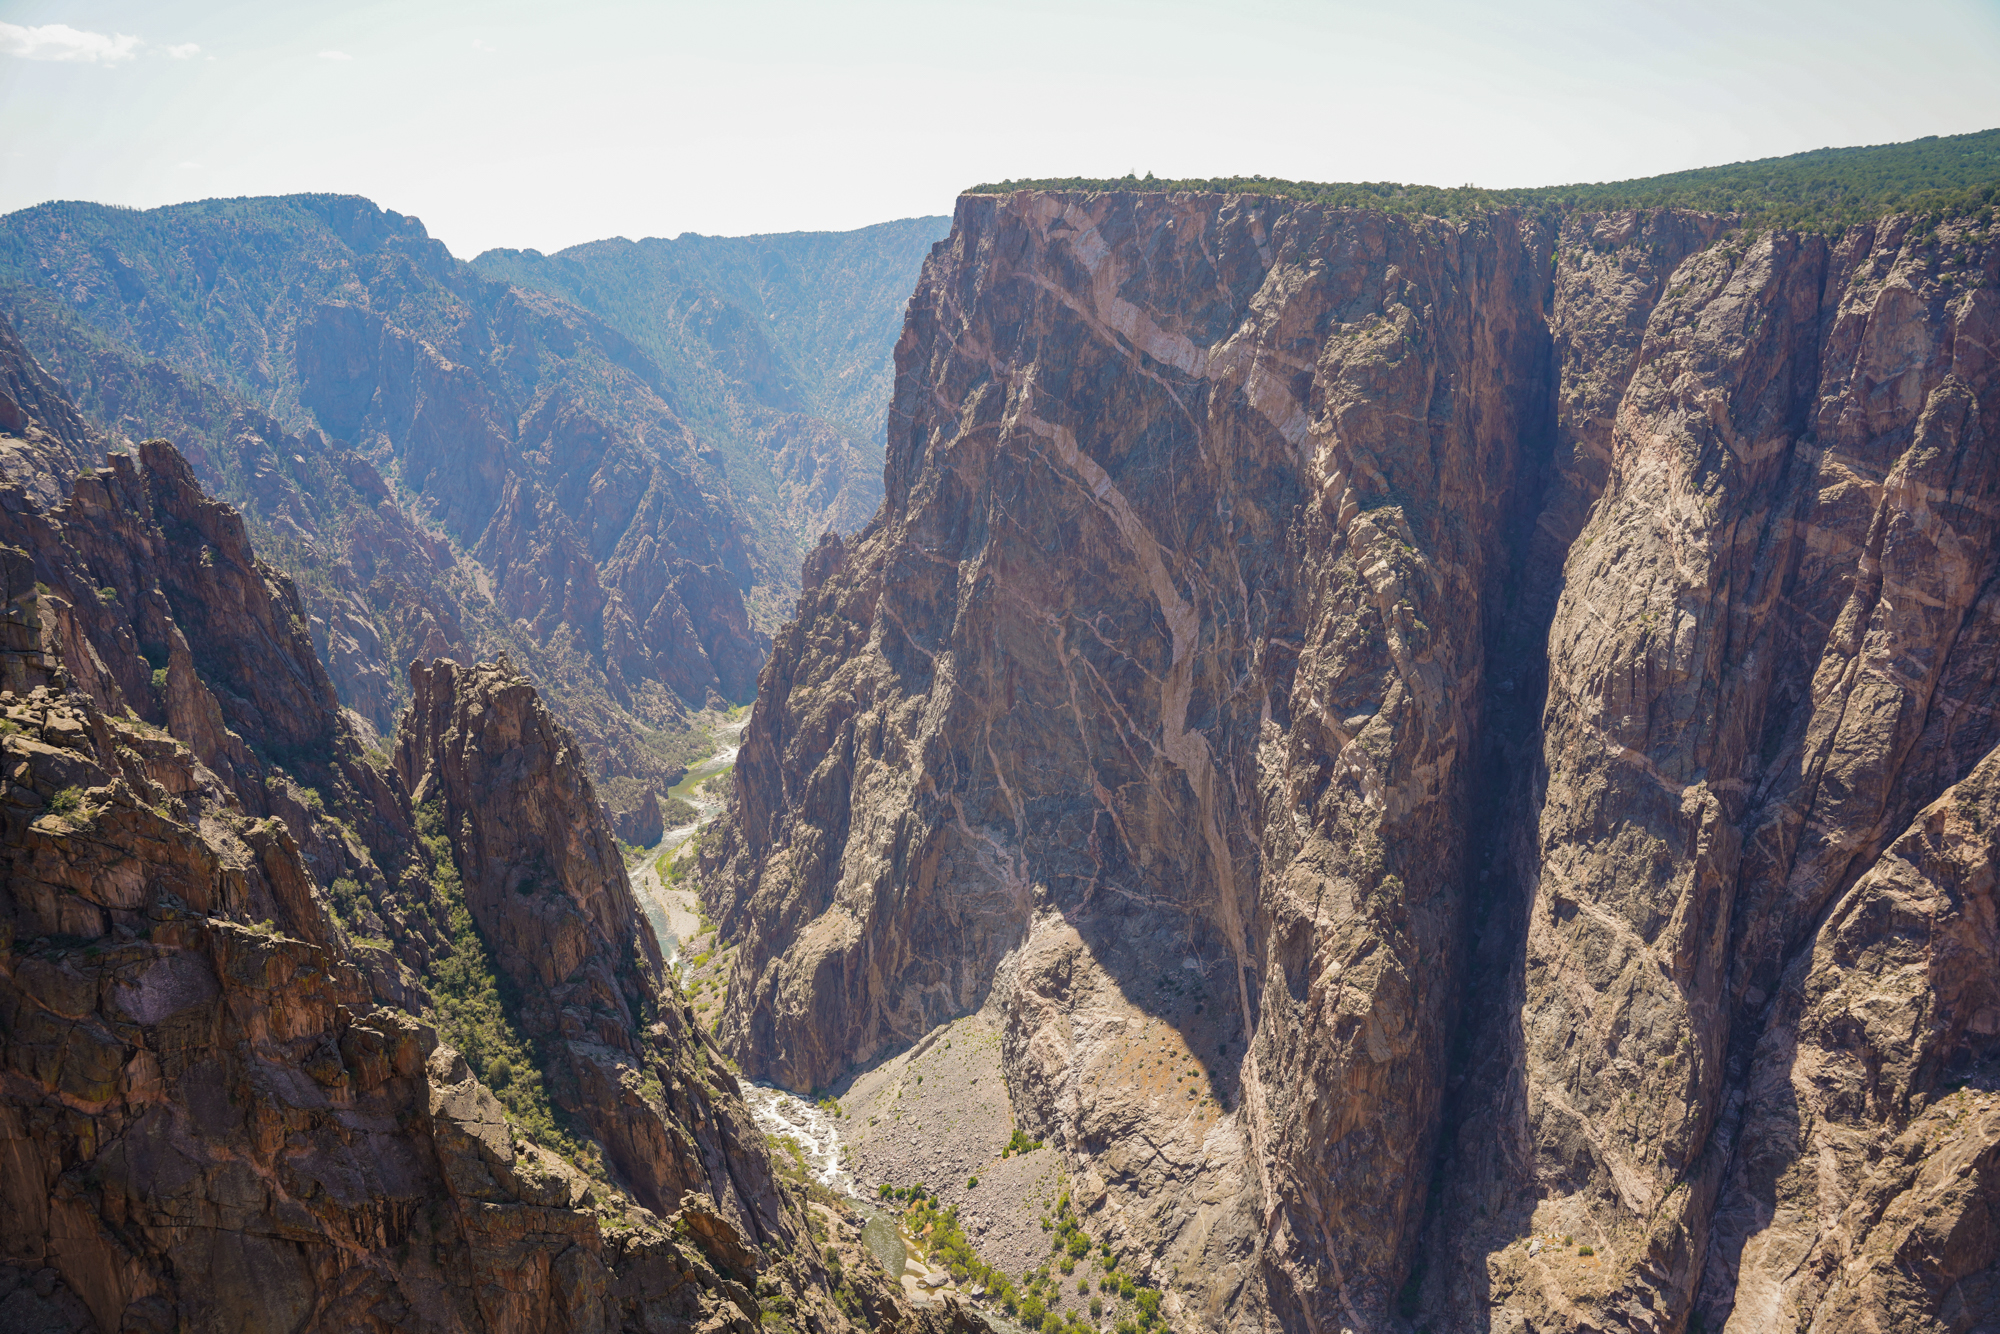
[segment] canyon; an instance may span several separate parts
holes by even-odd
[[[1998,1317],[1993,1199],[1994,722],[2000,305],[1991,209],[1799,232],[1683,210],[1486,210],[1448,221],[1257,195],[1113,189],[970,193],[917,284],[898,351],[882,511],[858,534],[827,536],[806,564],[796,619],[776,635],[736,768],[736,803],[700,847],[703,902],[735,949],[719,1039],[752,1076],[847,1097],[869,1069],[976,1013],[1000,1035],[996,1068],[1020,1127],[1054,1147],[1083,1226],[1164,1290],[1174,1329],[1971,1329]],[[1005,1126],[967,1153],[1000,1162]]]
[[[57,1331],[227,1330],[1413,1334],[1977,1330],[2000,1326],[2000,441],[2000,132],[1715,169],[1701,189],[1640,182],[1540,194],[1276,182],[1010,182],[961,194],[954,214],[841,233],[627,240],[455,260],[414,220],[349,196],[301,195],[136,211],[51,203],[0,220],[0,1325]],[[1891,209],[1854,193],[1855,163],[1915,182]]]
[[[418,663],[392,756],[371,752],[316,654],[296,588],[252,551],[241,514],[203,494],[187,461],[164,439],[111,453],[13,334],[0,327],[0,594],[0,1162],[0,1327],[25,1330],[687,1330],[972,1328],[949,1302],[915,1311],[776,1174],[734,1076],[688,1009],[640,912],[577,741],[509,663]],[[76,451],[95,451],[102,465],[70,470]]]
[[[144,212],[61,202],[0,218],[0,302],[26,346],[109,442],[153,434],[175,439],[205,487],[243,512],[259,551],[293,577],[339,698],[372,746],[382,744],[411,698],[403,669],[412,659],[509,657],[532,679],[582,740],[620,837],[642,845],[657,840],[665,791],[702,746],[703,715],[750,699],[769,635],[795,590],[799,559],[824,530],[857,527],[876,507],[888,358],[916,266],[946,220],[915,219],[844,234],[603,242],[550,256],[510,250],[459,262],[415,220],[351,196],[307,195],[198,202]]]

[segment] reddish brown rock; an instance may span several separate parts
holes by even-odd
[[[554,1087],[557,1100],[592,1129],[639,1200],[660,1214],[671,1212],[690,1188],[712,1195],[743,1233],[790,1249],[798,1226],[774,1186],[763,1143],[735,1095],[735,1085],[667,981],[651,927],[637,910],[617,845],[602,821],[578,748],[527,683],[502,664],[465,669],[443,661],[411,668],[416,698],[398,736],[397,769],[418,807],[435,803],[455,851],[469,909],[503,974],[522,994],[521,1018],[526,1031],[563,1053]]]
[[[518,1001],[560,1054],[541,1072],[585,1109],[597,1176],[534,1140],[434,1030],[433,963],[468,947],[400,775],[371,767],[316,658],[289,582],[253,555],[237,512],[204,496],[171,446],[151,440],[44,506],[63,486],[0,486],[0,1170],[0,1324],[66,1330],[756,1330],[762,1293],[826,1331],[849,1328],[796,1198],[779,1190],[731,1079],[700,1045],[638,919],[572,740],[520,683],[466,703],[496,724],[425,776],[424,794],[468,830],[466,884],[526,904],[500,868],[541,864],[580,921],[536,944],[507,911],[480,911],[494,952],[525,960]],[[555,794],[561,823],[525,821],[526,802]],[[687,1209],[741,1230],[712,1236],[677,1216]],[[912,1329],[943,1329],[889,1303],[884,1312]]]

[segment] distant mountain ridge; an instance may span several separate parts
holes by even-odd
[[[888,403],[893,389],[893,349],[924,254],[950,231],[948,216],[903,219],[850,232],[807,232],[734,237],[620,238],[591,242],[547,256],[532,250],[488,250],[470,262],[478,273],[570,302],[604,320],[652,357],[677,387],[676,410],[722,453],[731,477],[749,502],[778,516],[770,541],[781,531],[793,539],[784,564],[793,571],[823,530],[853,531],[873,515],[881,500],[881,462]],[[751,612],[760,629],[773,630],[789,609],[789,594],[780,606],[756,600]]]
[[[601,240],[547,255],[531,250],[488,250],[470,262],[478,272],[574,301],[625,333],[666,367],[685,354],[661,308],[647,301],[668,284],[705,291],[768,323],[776,341],[763,337],[786,380],[775,382],[752,377],[753,362],[736,372],[770,407],[804,407],[879,445],[893,384],[893,344],[923,256],[950,231],[948,214],[898,220],[846,232],[801,232],[719,238],[687,232],[674,239]]]
[[[582,740],[624,837],[649,833],[648,794],[672,780],[693,743],[688,710],[750,699],[770,628],[792,602],[800,554],[824,529],[856,527],[880,500],[880,429],[814,415],[823,401],[854,415],[813,359],[835,343],[787,336],[785,330],[840,325],[848,379],[883,378],[913,275],[930,243],[920,227],[875,228],[884,256],[834,237],[813,243],[875,276],[864,294],[801,311],[812,280],[792,237],[777,264],[809,276],[756,288],[760,237],[649,296],[649,269],[626,276],[596,311],[545,282],[520,282],[455,259],[416,220],[347,195],[201,201],[143,212],[75,202],[43,205],[0,218],[0,308],[91,420],[114,436],[171,435],[209,488],[242,507],[256,543],[295,578],[342,702],[380,734],[408,699],[402,664],[417,656],[509,656],[537,681]],[[808,392],[776,407],[747,350],[761,346]],[[646,317],[655,306],[700,317],[674,325]],[[513,268],[576,270],[523,257]]]

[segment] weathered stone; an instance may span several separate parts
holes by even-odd
[[[1859,964],[1815,935],[1915,818],[1994,748],[1995,630],[1997,251],[1977,219],[1748,236],[1731,219],[1674,212],[1415,220],[1273,199],[1136,193],[969,196],[919,284],[899,349],[884,509],[863,533],[812,554],[795,620],[778,635],[738,763],[730,818],[703,847],[703,895],[737,950],[722,1038],[751,1073],[818,1088],[976,1008],[997,1013],[1015,1114],[1062,1145],[1092,1229],[1134,1252],[1188,1327],[1380,1328],[1406,1314],[1435,1329],[1675,1329],[1730,1318],[1741,1251],[1763,1294],[1744,1325],[1981,1320],[1992,1262],[1972,1232],[1884,1230],[1927,1278],[1889,1278],[1904,1260],[1847,1258],[1838,1290],[1787,1268],[1836,1225],[1825,1174],[1788,1125],[1824,1125],[1858,1156],[1887,1155],[1936,1083],[1849,1133],[1828,1110],[1789,1122],[1788,1053],[1811,1032],[1786,1004]],[[1943,1201],[1925,1170],[1984,1173],[1982,1130],[1899,1147],[1906,1217],[1975,1217],[1984,1186]],[[1975,1032],[1984,998],[1908,973],[1887,1025],[1937,1010],[1945,1032]],[[1163,1067],[1199,1071],[1206,1098],[1151,1080]]]
[[[656,1280],[704,1270],[698,1250],[663,1233],[620,1275],[621,1237],[657,1223],[624,1186],[678,1200],[686,1187],[774,1248],[764,1267],[785,1274],[821,1329],[847,1329],[792,1198],[778,1190],[732,1079],[702,1077],[705,1051],[658,960],[571,739],[526,687],[489,667],[459,695],[445,673],[438,713],[467,725],[468,750],[405,741],[435,762],[419,783],[467,833],[456,850],[489,947],[519,968],[520,1010],[531,1017],[591,1013],[590,1039],[555,1045],[576,1063],[550,1067],[614,1166],[596,1179],[527,1137],[453,1049],[438,1044],[419,971],[453,945],[403,779],[370,766],[301,625],[293,590],[250,551],[239,516],[202,495],[172,447],[153,440],[91,477],[0,482],[0,593],[20,613],[0,651],[0,1175],[0,1327],[49,1330],[292,1329],[587,1331],[745,1328],[742,1305],[718,1285]],[[519,866],[542,865],[574,929],[536,940]],[[32,366],[0,326],[0,371]],[[665,1072],[673,1105],[646,1096],[642,1072]],[[138,645],[169,646],[160,687]],[[392,933],[388,950],[353,938],[362,921]]]

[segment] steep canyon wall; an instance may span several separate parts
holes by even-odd
[[[918,1314],[865,1269],[840,1279],[836,1244],[817,1241],[798,1190],[780,1181],[731,1074],[686,1007],[633,896],[574,738],[511,668],[419,666],[393,766],[371,756],[315,653],[296,588],[252,552],[240,514],[202,493],[187,462],[162,439],[108,457],[50,378],[0,326],[0,463],[0,945],[0,1328],[58,1331],[753,1331],[784,1315],[811,1329],[947,1330],[957,1318],[948,1303]],[[78,475],[65,466],[83,449],[100,461]]]
[[[799,559],[824,530],[857,528],[880,502],[880,425],[895,329],[919,260],[946,220],[920,219],[843,234],[603,243],[555,256],[495,251],[474,265],[457,261],[415,220],[348,195],[202,201],[143,212],[73,203],[38,206],[0,217],[0,309],[107,441],[172,437],[207,490],[239,507],[262,554],[294,577],[317,650],[370,744],[391,732],[410,697],[403,670],[412,659],[510,657],[580,736],[620,837],[646,845],[660,834],[659,802],[704,742],[692,713],[750,699],[772,628],[795,591]]]
[[[961,198],[952,238],[927,263],[898,347],[883,512],[809,559],[796,619],[777,635],[737,770],[737,805],[702,850],[709,909],[740,942],[722,1039],[751,1072],[814,1089],[972,1009],[1002,1016],[1007,1084],[1020,1120],[1061,1145],[1090,1225],[1164,1284],[1185,1328],[1636,1329],[1822,1327],[1964,1328],[1988,1315],[1996,1241],[1986,1227],[1993,836],[1982,762],[1993,748],[1996,254],[1977,220],[1754,235],[1707,214],[1393,216],[1252,196],[1022,193]]]

